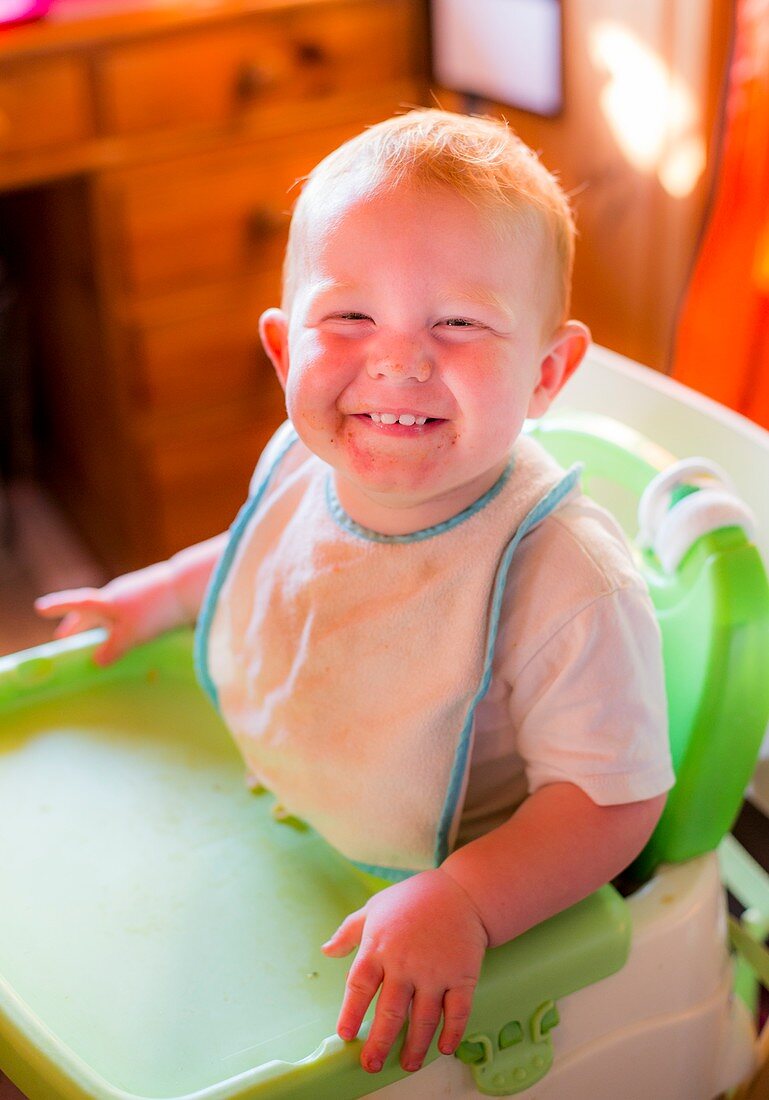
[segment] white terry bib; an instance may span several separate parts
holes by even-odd
[[[336,500],[331,469],[289,433],[285,447],[233,526],[231,541],[213,577],[199,627],[197,654],[199,676],[219,707],[253,776],[276,795],[287,811],[309,823],[345,856],[372,872],[393,879],[439,865],[451,850],[459,822],[471,749],[474,709],[488,687],[499,611],[510,561],[520,539],[565,499],[577,483],[578,469],[566,475],[532,439],[520,438],[505,474],[478,502],[446,523],[405,536],[383,536],[355,525]]]

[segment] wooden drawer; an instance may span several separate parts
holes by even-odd
[[[292,201],[289,191],[296,180],[307,173],[321,157],[362,128],[360,124],[263,143],[235,146],[221,152],[180,159],[151,168],[125,172],[106,179],[102,188],[103,216],[109,263],[121,291],[146,296],[197,284],[250,277],[257,271],[281,269]]]
[[[258,413],[265,408],[281,408],[282,392],[271,365],[261,347],[257,326],[259,309],[244,302],[241,309],[234,304],[225,309],[150,325],[138,325],[129,331],[126,349],[125,372],[132,406],[137,412],[180,417],[191,411],[229,404]]]
[[[153,501],[152,513],[155,519],[155,556],[164,556],[223,531],[232,523],[246,498],[249,481],[262,450],[285,416],[276,411],[273,415],[252,422],[245,426],[232,423],[221,431],[192,434],[175,442],[165,441],[147,449],[146,458],[150,497]]]
[[[413,0],[342,0],[264,12],[219,28],[171,34],[149,42],[119,46],[105,52],[97,61],[97,82],[102,124],[109,133],[122,134],[189,125],[221,125],[296,103],[311,103],[333,95],[359,92],[422,70],[424,33]]]
[[[76,59],[63,58],[43,61],[28,61],[22,64],[4,66],[0,72],[0,155],[40,151],[89,138],[92,132],[91,111],[85,70]]]

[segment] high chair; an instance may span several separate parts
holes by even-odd
[[[650,843],[620,884],[609,886],[487,956],[466,1035],[456,1057],[439,1056],[434,1042],[424,1068],[410,1077],[398,1068],[396,1048],[379,1076],[369,1076],[358,1065],[362,1039],[346,1045],[333,1034],[349,960],[327,960],[318,949],[344,916],[384,884],[366,878],[299,822],[275,822],[268,795],[249,794],[230,738],[194,683],[189,632],[167,635],[103,671],[89,662],[98,631],[0,659],[0,1067],[33,1100],[132,1100],[136,1098],[346,1100],[376,1092],[393,1099],[524,1095],[537,1100],[710,1100],[762,1072],[751,1009],[755,999],[754,971],[769,981],[769,957],[760,944],[769,929],[768,881],[728,834],[754,767],[769,714],[769,590],[759,547],[769,532],[768,435],[691,392],[596,347],[551,414],[530,429],[562,463],[584,462],[584,484],[635,537],[637,505],[642,501],[639,563],[648,578],[663,636],[676,784]],[[723,880],[747,908],[741,923],[728,925]],[[737,966],[737,998],[730,939],[746,959]],[[699,458],[667,473],[676,459]]]

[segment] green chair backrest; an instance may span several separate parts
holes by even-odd
[[[695,542],[672,575],[665,572],[651,551],[638,552],[638,564],[649,586],[662,634],[670,728],[670,744],[677,779],[660,822],[632,871],[645,880],[661,862],[680,862],[716,848],[738,814],[769,719],[769,586],[761,555],[741,527],[726,527],[705,535]],[[580,413],[544,419],[530,433],[562,464],[584,463],[583,484],[585,491],[614,513],[632,539],[637,531],[636,506],[647,483],[674,458],[630,428],[605,417]]]

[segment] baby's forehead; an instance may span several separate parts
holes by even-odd
[[[431,241],[452,240],[456,249],[441,261],[453,270],[459,260],[460,274],[471,277],[469,261],[503,249],[526,265],[530,278],[533,270],[555,269],[554,255],[538,218],[532,218],[528,203],[516,208],[496,202],[474,198],[442,182],[380,177],[373,180],[368,175],[351,173],[333,180],[310,180],[294,211],[285,264],[283,306],[290,309],[296,302],[296,294],[315,293],[328,277],[345,283],[351,257],[356,279],[361,269],[361,252],[357,235],[361,227],[369,249],[364,267],[369,274],[376,268],[376,255],[387,256],[392,236],[402,239],[413,231],[417,250],[431,249]],[[521,286],[510,286],[516,298]],[[447,212],[448,221],[439,212]]]
[[[436,210],[448,210],[459,219],[468,236],[485,236],[490,233],[501,243],[512,243],[519,246],[542,241],[541,223],[534,212],[523,203],[514,206],[495,197],[473,195],[441,182],[383,177],[373,179],[365,176],[331,181],[326,185],[314,186],[302,195],[293,218],[291,248],[334,250],[343,240],[342,230],[349,216],[353,216],[358,224],[365,220],[369,234],[388,239],[396,229],[412,226],[417,230],[434,226]],[[397,203],[397,222],[392,219],[392,199]]]

